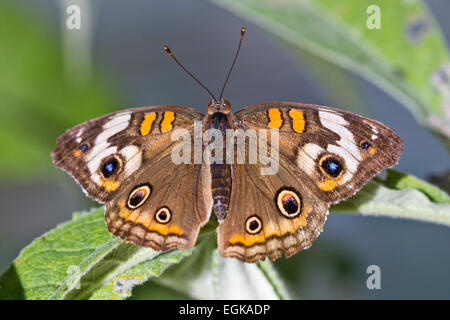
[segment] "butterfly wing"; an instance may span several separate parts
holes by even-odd
[[[271,128],[278,130],[280,138],[279,144],[280,164],[288,167],[323,200],[329,203],[336,203],[353,195],[375,175],[385,169],[396,165],[402,151],[402,140],[392,129],[379,122],[350,112],[323,106],[294,103],[280,103],[276,102],[257,105],[245,108],[235,115],[242,120],[245,127],[258,130]]]
[[[193,245],[200,227],[209,217],[211,196],[207,196],[210,186],[208,172],[202,169],[202,165],[190,164],[175,165],[171,158],[171,153],[178,140],[172,141],[172,134],[176,128],[185,129],[191,136],[195,120],[201,120],[204,116],[192,109],[174,106],[154,106],[124,110],[109,114],[74,127],[58,138],[57,145],[52,154],[53,160],[56,166],[68,172],[82,187],[89,196],[103,203],[107,203],[105,217],[109,230],[120,237],[141,245],[148,246],[158,250],[164,250],[174,247],[185,248]],[[159,210],[159,219],[154,218]]]
[[[279,151],[279,169],[274,175],[261,175],[261,165],[234,165],[232,192],[230,202],[230,214],[219,227],[219,247],[222,254],[250,262],[265,258],[276,259],[283,251],[286,257],[310,246],[322,229],[330,203],[336,203],[353,195],[377,173],[397,163],[402,149],[402,141],[393,130],[378,122],[349,112],[327,107],[294,103],[268,103],[245,108],[236,114],[236,125],[244,130],[253,129],[260,133],[262,129],[275,129],[279,134],[279,146],[271,145],[271,138],[266,139],[271,155],[273,150]],[[262,226],[257,233],[252,234],[248,224],[252,216],[259,218]],[[285,214],[300,208],[297,215]]]
[[[131,181],[141,174],[149,163],[157,161],[170,153],[176,142],[171,140],[171,136],[173,128],[184,128],[192,131],[194,120],[201,120],[203,115],[192,109],[174,106],[152,106],[146,107],[129,109],[112,113],[83,123],[72,128],[58,138],[56,147],[52,154],[53,161],[57,167],[67,172],[77,181],[88,196],[102,203],[110,201]]]
[[[116,198],[107,204],[105,218],[110,232],[121,238],[142,246],[151,247],[156,250],[166,250],[174,248],[187,249],[195,244],[199,230],[209,219],[212,209],[209,167],[204,165],[184,164],[175,164],[169,156],[151,164],[149,168],[130,185]]]
[[[261,175],[261,165],[238,164],[233,167],[233,181],[229,214],[219,227],[218,243],[221,256],[234,257],[246,262],[254,262],[258,260],[263,260],[267,256],[272,260],[277,259],[283,253],[288,257],[303,249],[308,248],[322,230],[328,211],[328,204],[321,200],[304,184],[286,168],[280,167],[276,175]]]

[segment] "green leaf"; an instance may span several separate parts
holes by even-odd
[[[212,0],[216,3],[246,18],[272,33],[296,50],[304,50],[358,74],[375,84],[403,104],[415,115],[417,120],[448,140],[450,136],[450,97],[448,89],[450,82],[450,62],[448,49],[441,31],[423,1],[389,1],[353,0],[338,1],[334,0],[310,0],[306,1],[284,0]],[[374,13],[367,8],[375,4],[381,9],[381,29],[369,29],[366,22]]]
[[[134,286],[139,285],[151,278],[156,278],[162,275],[163,273],[169,266],[177,264],[183,259],[191,254],[192,250],[175,250],[165,253],[159,254],[150,249],[140,249],[140,253],[133,257],[133,261],[126,261],[119,272],[114,273],[112,279],[103,283],[101,288],[95,291],[89,298],[93,299],[112,300],[123,299],[131,296],[132,290]],[[148,251],[153,251],[153,255],[148,255]],[[129,268],[130,265],[134,265],[133,267]]]
[[[441,224],[450,226],[450,196],[440,189],[413,176],[397,172],[393,170],[388,170],[387,175],[385,179],[377,178],[370,182],[361,190],[351,198],[332,207],[331,210],[337,212],[346,212],[359,213],[364,215],[385,216],[401,218],[405,218]]]
[[[152,281],[160,284],[196,299],[288,299],[289,297],[285,288],[278,276],[270,261],[253,264],[244,263],[232,258],[225,258],[219,255],[217,247],[217,238],[215,232],[209,232],[203,235],[196,247],[195,252],[182,263],[172,267],[164,275]]]
[[[111,111],[111,107],[117,103],[117,96],[105,79],[100,79],[96,74],[96,70],[89,70],[92,76],[72,72],[67,68],[70,63],[72,70],[80,70],[86,65],[85,61],[80,61],[83,51],[89,49],[75,47],[71,50],[64,51],[58,36],[37,12],[30,13],[18,3],[0,0],[0,69],[2,73],[0,81],[0,175],[10,177],[27,177],[31,174],[48,171],[52,168],[49,152],[55,147],[56,138],[66,130],[79,123]],[[84,30],[75,32],[88,32]]]
[[[176,250],[169,252],[160,252],[126,243],[110,235],[105,225],[103,208],[98,208],[88,213],[74,214],[73,220],[58,227],[35,240],[21,252],[19,256],[0,278],[0,299],[122,299],[129,296],[133,287],[138,284],[143,283],[151,277],[157,277],[169,266],[176,263],[191,254],[191,250]]]
[[[160,252],[126,243],[110,235],[104,222],[104,208],[99,208],[86,213],[75,213],[72,221],[61,225],[35,240],[21,252],[19,256],[0,278],[0,299],[123,299],[131,296],[132,289],[150,279],[155,279],[163,275],[159,282],[189,296],[199,298],[232,298],[237,291],[244,298],[259,298],[274,299],[287,297],[282,284],[268,262],[259,264],[245,264],[233,259],[219,257],[216,246],[216,236],[213,226],[217,224],[214,220],[203,229],[196,246],[189,250],[174,250],[167,252]],[[186,262],[170,269],[167,275],[162,273],[170,266],[175,265],[185,258]],[[254,293],[255,287],[260,289]]]
[[[387,170],[387,174],[385,179],[377,178],[375,179],[387,187],[391,189],[403,190],[409,188],[417,189],[428,197],[432,202],[439,203],[450,203],[450,196],[446,192],[431,184],[417,178],[417,177],[403,173],[393,170]]]

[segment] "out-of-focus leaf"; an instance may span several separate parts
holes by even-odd
[[[273,268],[271,262],[267,261],[254,264],[244,263],[232,258],[225,258],[219,255],[216,244],[217,238],[215,232],[210,232],[204,235],[197,245],[194,253],[180,264],[172,267],[158,279],[154,279],[153,281],[197,299],[288,299],[289,297],[283,285],[276,272]]]
[[[306,50],[342,67],[349,69],[364,77],[404,104],[416,117],[418,121],[423,123],[447,140],[450,136],[450,62],[448,49],[443,36],[434,19],[422,1],[388,1],[352,0],[340,1],[330,0],[214,0],[212,1],[254,22],[288,43],[294,48]],[[367,25],[374,13],[374,4],[381,10],[381,29],[369,29]]]
[[[393,170],[389,170],[385,179],[376,178],[351,198],[332,207],[332,211],[348,212],[379,216],[385,216],[402,218],[406,218],[442,224],[450,226],[450,196],[440,189],[413,176],[400,173]]]
[[[442,173],[437,173],[430,175],[429,179],[430,181],[444,190],[448,193],[450,192],[450,170],[448,170]]]
[[[425,194],[432,202],[439,203],[450,203],[450,196],[446,192],[431,184],[422,180],[421,180],[414,176],[403,173],[393,170],[387,170],[387,176],[383,179],[377,177],[377,181],[381,182],[386,186],[392,189],[402,190],[404,189],[411,188],[416,189]]]
[[[177,263],[185,257],[191,254],[191,250],[176,250],[168,252],[157,252],[151,249],[128,244],[110,235],[107,230],[104,220],[104,208],[100,208],[87,213],[75,214],[73,220],[58,227],[35,240],[21,252],[19,256],[9,268],[0,277],[0,299],[122,299],[130,296],[133,287],[146,281],[151,277],[158,277],[168,266]]]
[[[39,17],[38,11],[31,13],[17,2],[0,0],[0,68],[1,72],[0,83],[0,175],[18,177],[40,172],[51,168],[50,151],[54,148],[57,137],[67,129],[77,124],[110,111],[117,96],[106,81],[95,76],[84,79],[65,73],[64,59],[72,59],[81,63],[76,57],[80,54],[76,51],[63,53],[59,39],[51,26],[43,24],[44,19]],[[80,32],[79,29],[71,32]]]

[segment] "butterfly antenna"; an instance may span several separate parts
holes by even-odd
[[[166,44],[164,47],[164,49],[175,62],[192,78],[203,88],[211,95],[215,102],[217,100],[210,90],[197,79],[192,73],[179,62],[173,54],[172,52]]]
[[[237,59],[239,53],[246,29],[247,28],[243,27],[241,29],[241,34],[239,43],[238,48],[235,55],[231,66],[228,73],[220,94],[219,101],[222,99],[223,93],[229,79],[232,71]]]

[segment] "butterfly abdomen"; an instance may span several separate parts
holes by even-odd
[[[224,219],[227,213],[231,191],[231,170],[230,165],[224,164],[211,164],[210,168],[211,172],[211,188],[213,199],[213,203],[214,211],[219,221]]]
[[[225,219],[228,210],[231,191],[232,180],[231,175],[231,169],[230,164],[225,164],[225,160],[220,162],[222,163],[214,162],[210,165],[211,179],[211,189],[213,200],[213,205],[214,211],[219,221]],[[226,155],[226,130],[231,128],[229,119],[227,115],[221,112],[216,112],[211,115],[208,121],[207,129],[216,129],[221,131],[223,139],[223,155]]]

